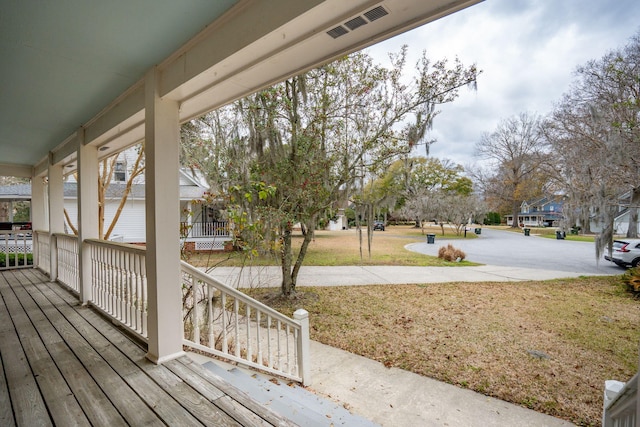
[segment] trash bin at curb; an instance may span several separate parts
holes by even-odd
[[[434,244],[435,242],[435,234],[427,234],[427,243],[430,244]]]
[[[556,239],[559,240],[564,240],[566,236],[566,232],[558,230],[556,232]]]
[[[480,235],[481,233],[481,228],[476,228],[475,227],[474,232],[476,235]]]
[[[530,229],[528,228],[524,228],[524,235],[526,236],[530,236]]]

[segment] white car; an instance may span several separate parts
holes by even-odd
[[[625,239],[623,240],[615,240],[613,243],[613,250],[611,256],[605,255],[605,259],[623,267],[631,266],[632,267],[636,267],[640,265],[640,239]]]

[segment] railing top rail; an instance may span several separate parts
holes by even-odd
[[[232,287],[199,270],[195,267],[181,260],[181,268],[198,279],[208,284],[213,284],[239,300],[251,306],[256,307],[261,311],[291,326],[300,327],[300,323],[297,321],[288,317],[268,306],[252,298]]]
[[[32,230],[0,230],[0,234],[31,234],[32,232]]]
[[[116,248],[125,252],[137,254],[142,255],[146,255],[146,247],[125,243],[116,242],[97,239],[86,239],[85,242],[92,245],[110,248]]]
[[[57,237],[68,238],[72,238],[76,239],[79,237],[73,234],[63,233],[53,233],[53,235]]]

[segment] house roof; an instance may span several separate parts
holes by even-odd
[[[0,201],[31,200],[31,184],[16,184],[14,185],[0,186]],[[193,200],[203,198],[204,194],[208,189],[205,187],[194,185],[180,185],[180,200]],[[110,184],[106,191],[105,198],[110,199],[116,199],[121,197],[125,187],[124,183],[115,182]],[[64,182],[64,199],[73,199],[77,198],[77,182]],[[130,197],[133,199],[143,200],[145,197],[145,184],[134,184],[131,188]]]
[[[7,201],[30,200],[31,198],[31,184],[14,184],[10,185],[0,186],[0,201]]]
[[[47,160],[69,166],[75,159],[78,142],[104,148],[100,156],[107,156],[144,138],[145,87],[151,75],[161,98],[180,103],[179,120],[185,121],[296,74],[477,3],[482,0],[385,0],[379,3],[368,0],[228,0],[206,1],[199,0],[107,1],[68,0],[62,1],[22,0],[3,2],[0,18],[0,80],[3,86],[0,102],[0,175],[29,176],[45,173]]]

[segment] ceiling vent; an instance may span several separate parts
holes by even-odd
[[[327,34],[334,38],[334,39],[348,33],[348,30],[342,26],[338,26],[328,31]]]
[[[344,24],[348,29],[352,31],[356,29],[361,26],[366,25],[368,22],[361,16],[356,16],[358,17],[352,19],[348,21]]]
[[[381,6],[379,6],[375,8],[368,11],[368,12],[364,13],[364,16],[371,22],[372,22],[387,15],[388,15],[388,11]]]
[[[345,22],[341,25],[335,27],[327,32],[328,35],[335,39],[348,33],[362,26],[388,15],[390,13],[382,6],[378,6],[364,13],[363,15],[355,17]]]

